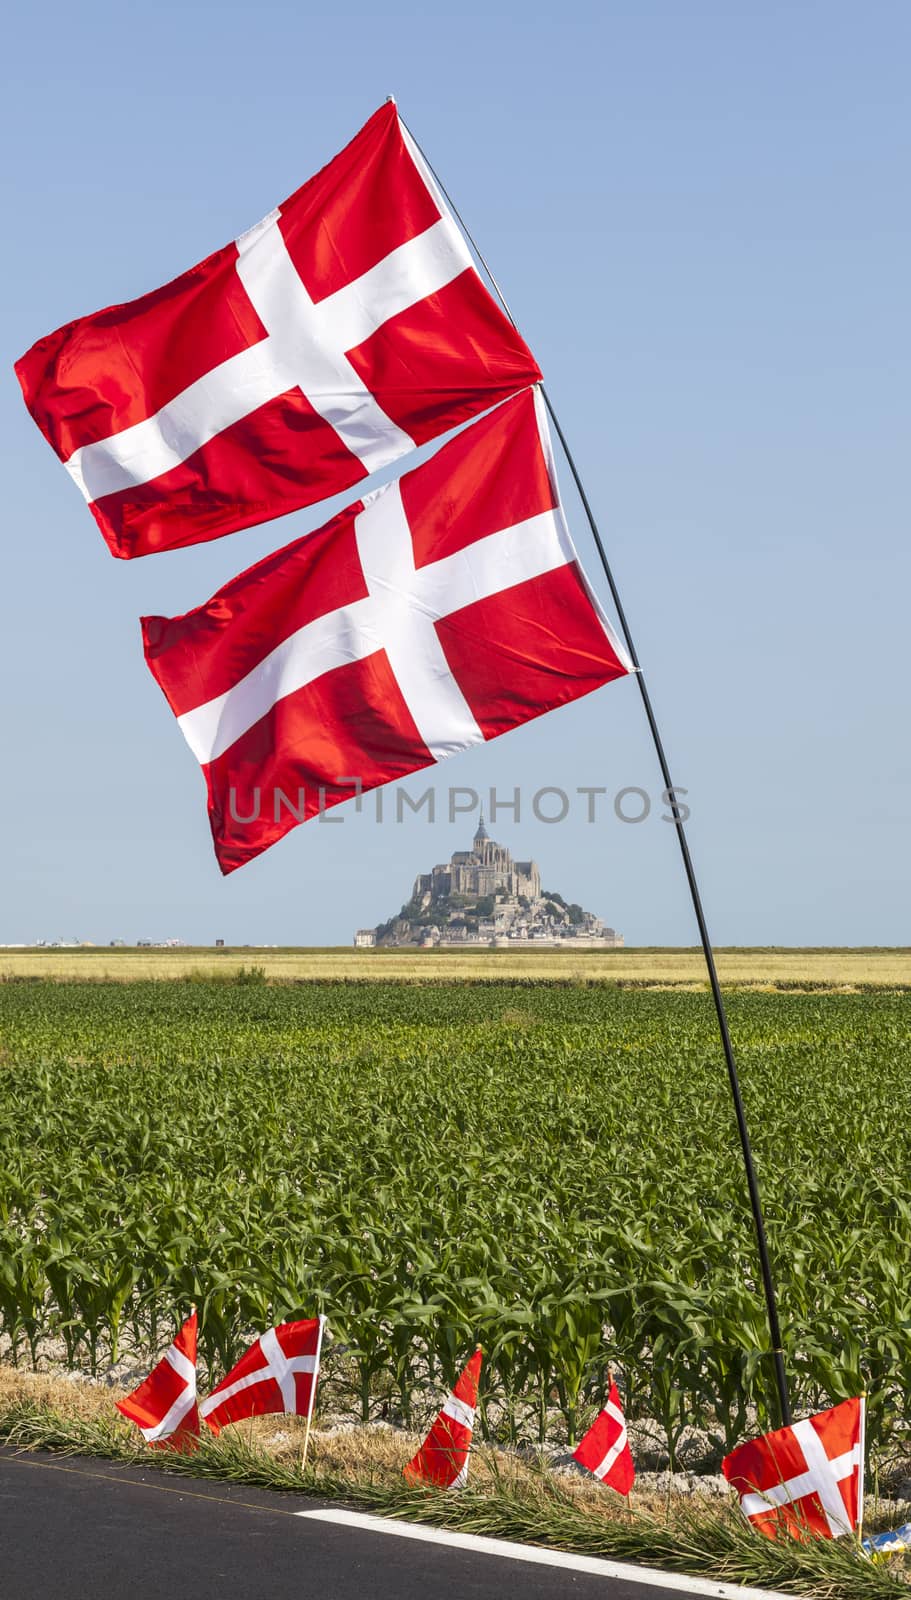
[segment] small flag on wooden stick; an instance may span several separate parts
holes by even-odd
[[[600,1480],[623,1495],[628,1495],[634,1481],[635,1471],[629,1444],[625,1419],[615,1381],[611,1378],[609,1393],[604,1406],[574,1452],[574,1459],[589,1470]]]
[[[257,1339],[242,1358],[200,1406],[200,1415],[217,1435],[223,1426],[258,1415],[274,1413],[296,1414],[310,1418],[318,1379],[320,1354],[325,1316],[282,1324],[269,1330]]]
[[[126,1399],[116,1402],[118,1411],[137,1425],[148,1443],[153,1447],[188,1452],[196,1448],[199,1432],[196,1373],[197,1343],[197,1315],[195,1307],[172,1344],[144,1382]]]
[[[836,1538],[853,1532],[862,1523],[865,1402],[862,1396],[845,1401],[828,1410],[741,1444],[721,1462],[724,1476],[738,1492],[743,1513],[756,1529],[771,1539],[779,1536]]]
[[[460,1488],[466,1483],[483,1350],[479,1346],[464,1368],[451,1394],[444,1404],[420,1449],[403,1470],[407,1481],[432,1484],[442,1488]]]

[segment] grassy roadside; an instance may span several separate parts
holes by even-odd
[[[122,1461],[165,1472],[329,1498],[372,1513],[663,1568],[670,1571],[830,1600],[908,1600],[908,1572],[899,1560],[869,1562],[847,1541],[809,1543],[771,1542],[756,1535],[730,1504],[634,1497],[629,1506],[590,1480],[547,1473],[517,1458],[481,1448],[474,1451],[469,1486],[456,1495],[414,1490],[404,1483],[400,1470],[415,1442],[391,1430],[313,1431],[307,1468],[301,1469],[302,1426],[291,1418],[268,1418],[227,1430],[217,1439],[206,1437],[195,1455],[185,1457],[147,1449],[113,1407],[118,1391],[75,1381],[38,1377],[0,1367],[0,1441],[17,1449],[43,1449]]]

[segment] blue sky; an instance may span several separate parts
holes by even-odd
[[[909,943],[911,766],[908,744],[909,173],[911,13],[904,0],[600,4],[307,8],[285,4],[51,4],[12,19],[3,71],[5,290],[0,307],[4,571],[0,602],[5,767],[0,788],[0,941],[75,936],[337,944],[398,908],[415,875],[462,846],[476,819],[374,823],[369,809],[333,828],[313,822],[225,881],[211,853],[200,774],[141,658],[138,615],[185,611],[255,559],[326,518],[324,507],[203,547],[126,564],[111,560],[81,499],[22,406],[11,363],[38,337],[74,316],[152,288],[245,229],[327,160],[392,92],[483,247],[542,366],[597,510],[646,670],[677,781],[690,791],[691,839],[713,933],[718,943]],[[414,794],[433,781],[443,810],[449,784],[522,791],[526,813],[491,830],[541,865],[546,883],[602,915],[636,943],[694,943],[696,934],[634,683],[625,681],[414,780]],[[608,800],[590,825],[580,799],[559,826],[532,817],[531,796],[543,786],[643,787],[657,804],[641,825],[621,824]],[[603,593],[594,551],[563,471],[567,505],[584,564]]]

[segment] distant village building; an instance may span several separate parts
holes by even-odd
[[[416,878],[410,901],[403,906],[400,914],[374,929],[359,929],[354,936],[355,948],[371,948],[378,945],[429,948],[477,945],[508,947],[532,942],[545,946],[567,945],[605,949],[623,947],[623,938],[599,918],[555,892],[543,891],[537,862],[514,860],[508,848],[490,839],[482,816],[470,850],[454,852],[448,863],[439,864]]]

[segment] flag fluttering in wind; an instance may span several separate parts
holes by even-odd
[[[15,366],[26,402],[36,422],[80,488],[113,555],[128,558],[212,539],[325,499],[540,378],[535,359],[481,282],[458,227],[391,103],[379,109],[341,153],[259,224],[159,290],[72,322],[40,340]]]
[[[297,1414],[310,1419],[315,1397],[325,1316],[281,1324],[260,1336],[235,1366],[200,1406],[200,1415],[216,1435],[228,1424],[262,1414],[281,1413]]]
[[[597,1478],[622,1495],[628,1495],[635,1479],[635,1471],[629,1444],[625,1419],[615,1381],[611,1379],[609,1394],[604,1406],[574,1452],[574,1459],[589,1470]]]
[[[525,390],[446,444],[432,459],[341,512],[323,527],[264,559],[185,616],[143,618],[145,656],[206,776],[210,823],[219,864],[225,874],[246,863],[302,821],[367,790],[400,778],[500,734],[631,671],[631,664],[580,569],[560,503],[543,409],[537,391]]]
[[[861,1397],[847,1400],[831,1409],[744,1443],[722,1460],[722,1472],[737,1491],[744,1514],[762,1534],[772,1538],[785,1534],[800,1538],[812,1535],[831,1539],[853,1532],[862,1521],[863,1497],[865,1400]]]
[[[443,1488],[460,1488],[467,1482],[468,1465],[482,1360],[482,1352],[479,1346],[467,1363],[420,1449],[404,1469],[404,1475],[410,1482],[423,1482]]]
[[[195,1448],[199,1433],[196,1371],[197,1349],[197,1314],[195,1308],[161,1360],[138,1388],[124,1400],[116,1402],[117,1410],[137,1425],[148,1443],[155,1447],[187,1452]]]

